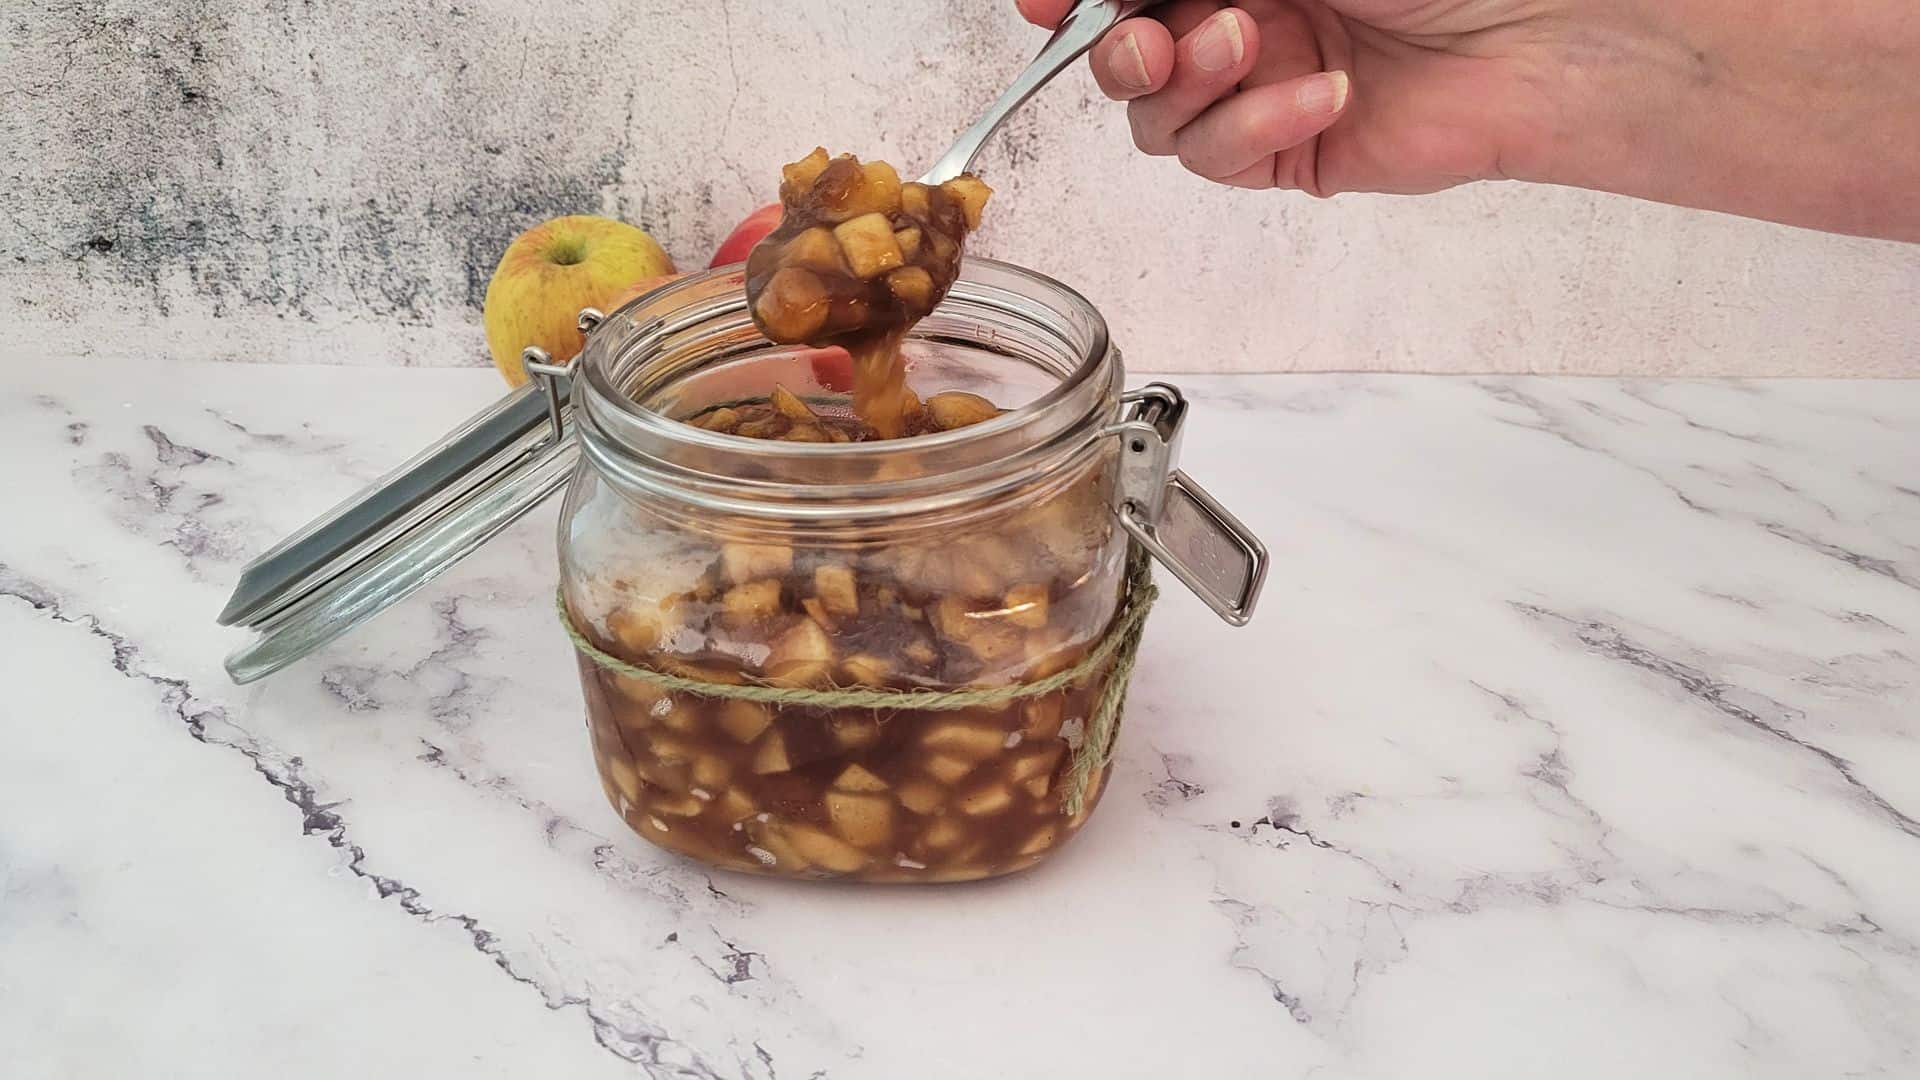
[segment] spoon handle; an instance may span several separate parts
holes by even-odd
[[[1085,53],[1114,25],[1153,4],[1156,0],[1082,0],[1067,15],[1052,38],[982,116],[958,138],[954,144],[920,179],[921,184],[938,184],[966,172],[985,144],[1008,118],[1050,80]]]

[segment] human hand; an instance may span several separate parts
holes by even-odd
[[[1909,0],[1860,0],[1840,6],[1805,0],[1281,0],[1173,0],[1112,28],[1090,55],[1093,74],[1107,96],[1126,102],[1135,142],[1147,154],[1173,155],[1199,176],[1239,187],[1299,189],[1322,197],[1347,190],[1421,194],[1480,179],[1516,179],[1583,187],[1833,231],[1920,241],[1920,78],[1920,25]],[[1015,0],[1024,17],[1042,26],[1057,26],[1074,0]]]
[[[1543,103],[1528,83],[1551,60],[1552,36],[1529,24],[1541,4],[1522,0],[1241,0],[1231,7],[1217,0],[1174,0],[1113,28],[1091,52],[1092,71],[1103,93],[1127,103],[1135,144],[1148,154],[1177,156],[1186,168],[1208,179],[1247,188],[1287,187],[1325,196],[1341,191],[1430,192],[1472,180],[1507,176],[1542,122],[1531,113]],[[1040,26],[1056,26],[1073,0],[1017,0],[1023,15]]]

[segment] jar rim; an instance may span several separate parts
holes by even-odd
[[[749,514],[776,504],[782,516],[805,516],[854,503],[906,513],[928,497],[945,504],[1080,456],[1117,413],[1123,374],[1103,316],[1083,295],[1047,275],[1003,261],[969,257],[947,301],[909,335],[990,352],[1008,334],[1027,333],[1031,349],[1052,354],[1038,366],[1059,378],[1032,400],[977,425],[908,439],[819,444],[752,439],[698,428],[645,405],[643,399],[695,365],[775,347],[751,326],[740,266],[712,269],[684,277],[622,305],[589,333],[574,391],[574,417],[587,460],[622,487],[685,498],[712,509]],[[905,480],[856,479],[903,453],[938,461],[940,466]],[[962,319],[996,319],[992,332],[970,334]],[[685,354],[709,353],[664,362],[661,355],[671,343]],[[663,364],[652,387],[640,386],[651,364]]]

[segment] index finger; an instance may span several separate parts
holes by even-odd
[[[1016,6],[1022,16],[1030,22],[1049,29],[1056,29],[1072,6],[1073,0],[1016,0]]]

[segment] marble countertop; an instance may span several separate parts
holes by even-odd
[[[1150,625],[1110,794],[1081,838],[1040,871],[1003,882],[922,890],[794,884],[704,872],[632,837],[603,801],[588,752],[576,677],[547,602],[554,576],[549,506],[363,629],[264,683],[235,688],[219,664],[240,638],[212,621],[245,559],[398,461],[497,391],[491,372],[100,363],[0,356],[0,672],[0,1045],[18,1077],[406,1075],[737,1078],[1220,1077],[1913,1077],[1920,1062],[1920,383],[1677,383],[1549,379],[1296,376],[1181,379],[1196,401],[1186,465],[1268,540],[1275,563],[1260,617],[1233,631],[1175,588]]]

